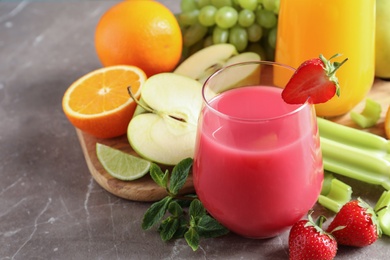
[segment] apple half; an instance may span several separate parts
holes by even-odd
[[[161,73],[148,78],[144,84],[141,91],[142,101],[137,104],[142,108],[142,112],[134,115],[128,126],[127,135],[130,144],[135,151],[142,157],[154,162],[166,165],[174,165],[186,158],[193,157],[195,144],[198,117],[202,106],[201,83],[188,77],[172,73]]]
[[[218,44],[211,45],[196,52],[183,61],[174,71],[174,73],[186,76],[197,80],[203,84],[207,79],[210,76],[215,72],[223,67],[236,63],[244,62],[249,61],[258,61],[262,59],[257,53],[253,52],[244,52],[239,54],[236,49],[234,45],[226,43],[222,43]],[[237,83],[246,78],[254,72],[252,71],[248,71],[241,75],[235,75],[232,77],[233,83]]]

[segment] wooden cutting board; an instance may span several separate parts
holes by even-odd
[[[131,147],[127,139],[126,135],[120,137],[108,139],[102,139],[96,138],[77,129],[76,130],[90,173],[97,183],[106,190],[111,193],[122,198],[137,201],[156,201],[161,199],[167,195],[167,192],[163,188],[158,186],[151,178],[149,174],[139,179],[131,181],[122,181],[115,178],[107,173],[99,161],[96,154],[96,143],[101,143],[128,153],[133,155],[138,156]],[[181,191],[184,195],[195,191],[192,184],[192,175],[190,174]],[[163,171],[166,169],[162,167]]]
[[[115,178],[108,174],[101,165],[96,155],[96,143],[98,142],[126,152],[130,154],[138,156],[130,146],[125,135],[117,138],[107,139],[99,139],[82,132],[76,128],[77,133],[90,173],[99,185],[109,192],[121,198],[137,201],[156,201],[161,199],[167,195],[166,190],[156,185],[148,174],[138,180],[130,181],[122,181]],[[381,118],[376,126],[368,129],[363,130],[368,131],[384,137],[384,120],[390,101],[390,81],[384,81],[377,78],[368,96],[382,105],[382,113]],[[349,114],[332,119],[336,122],[353,127],[359,127],[350,120]],[[183,194],[195,192],[192,182],[192,175],[190,175],[182,190]],[[353,109],[359,113],[364,107],[365,102],[364,100]]]

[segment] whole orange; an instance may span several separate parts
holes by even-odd
[[[96,27],[95,36],[95,46],[98,57],[104,66],[119,65],[131,65],[139,67],[145,72],[148,77],[158,73],[172,71],[176,66],[181,58],[182,50],[182,34],[178,23],[173,13],[166,7],[162,4],[156,1],[135,0],[131,1],[124,1],[117,4],[108,9],[100,19]]]

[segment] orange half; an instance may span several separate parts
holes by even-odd
[[[98,138],[110,138],[119,136],[125,134],[129,123],[134,113],[136,104],[129,94],[127,89],[129,85],[136,98],[140,98],[141,88],[147,77],[143,70],[134,66],[126,66],[120,65],[102,68],[91,72],[85,75],[76,81],[68,88],[64,94],[62,102],[63,111],[73,126]]]

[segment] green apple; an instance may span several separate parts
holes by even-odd
[[[230,64],[248,61],[260,60],[260,56],[254,52],[246,52],[239,54],[236,49],[234,45],[225,43],[215,44],[202,49],[196,52],[183,61],[175,70],[174,73],[190,77],[197,80],[203,84],[209,76],[215,72],[219,69]],[[251,74],[251,72],[246,75],[236,75],[237,79],[235,81],[237,82],[241,80],[245,77]]]
[[[143,111],[134,116],[128,125],[127,135],[129,142],[132,147],[140,156],[160,164],[169,165],[175,165],[183,159],[189,157],[193,157],[195,144],[198,117],[202,106],[201,83],[188,77],[172,73],[161,73],[148,78],[142,87],[141,93],[142,101],[137,105],[143,107]]]
[[[376,50],[375,65],[375,76],[382,78],[386,78],[390,79],[390,0],[376,0],[376,37],[375,41],[376,47],[375,45]]]
[[[256,64],[256,65],[250,67],[246,66],[238,70],[236,69],[234,74],[228,74],[229,79],[225,81],[230,82],[228,89],[238,85],[242,86],[243,85],[253,85],[253,81],[257,83],[260,76],[260,66]],[[244,62],[255,61],[259,61],[260,57],[257,53],[251,52],[245,52],[231,58],[226,62],[225,66],[227,66],[238,63]]]
[[[238,53],[234,45],[230,44],[215,44],[202,49],[196,52],[184,60],[174,71],[174,73],[186,76],[198,80],[202,82],[217,69],[221,68],[228,59],[233,56],[238,55]]]

